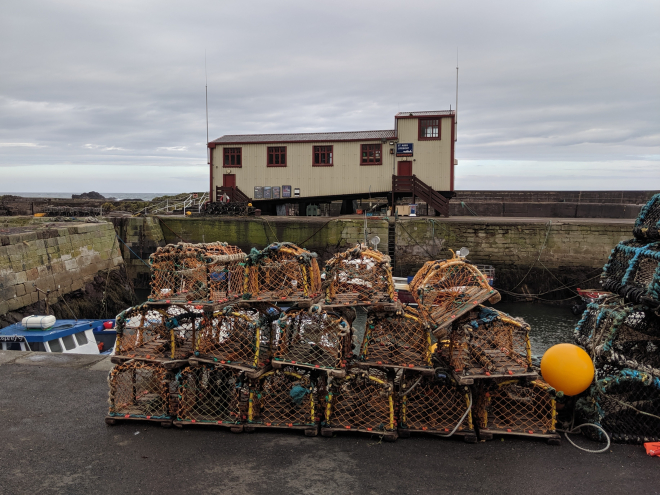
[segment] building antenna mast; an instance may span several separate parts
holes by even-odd
[[[456,81],[456,94],[455,115],[455,131],[454,133],[455,141],[457,141],[457,117],[458,111],[457,113],[458,105],[458,73],[459,69],[458,64],[458,49],[457,47],[457,52]]]
[[[206,52],[206,48],[205,50],[205,88],[206,110],[206,138],[207,148],[208,150],[209,135],[208,112],[208,86],[207,67]],[[210,164],[210,159],[209,162]]]

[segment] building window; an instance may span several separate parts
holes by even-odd
[[[286,147],[268,147],[268,158],[267,167],[286,167]]]
[[[421,140],[440,139],[439,119],[419,119],[419,139]]]
[[[313,166],[333,166],[333,146],[313,146]]]
[[[224,158],[224,168],[232,167],[236,167],[238,168],[242,167],[242,148],[223,148]]]
[[[361,165],[382,165],[382,144],[364,144],[361,146],[362,154],[361,161]]]

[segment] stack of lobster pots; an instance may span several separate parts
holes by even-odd
[[[596,366],[596,380],[589,390],[577,401],[576,410],[583,421],[601,426],[614,441],[632,443],[660,441],[660,194],[654,196],[640,212],[633,229],[634,238],[621,242],[613,249],[601,276],[601,284],[607,292],[598,300],[588,306],[575,331],[576,343],[584,347],[591,356]],[[585,433],[600,441],[604,439],[602,432],[590,427]]]
[[[474,438],[470,432],[474,431],[481,440],[490,440],[495,435],[512,435],[544,438],[551,444],[560,444],[560,439],[555,429],[556,417],[555,391],[544,382],[533,368],[528,324],[484,304],[496,304],[500,299],[499,293],[492,288],[486,278],[475,266],[457,256],[450,260],[427,262],[410,283],[410,290],[420,310],[426,313],[431,326],[431,334],[435,343],[432,358],[436,382],[442,376],[447,386],[453,387],[454,395],[462,394],[466,407],[465,418],[455,432],[460,435],[463,428],[465,438],[469,441]],[[457,409],[452,421],[457,424],[456,417],[462,411]]]
[[[497,434],[539,436],[556,441],[554,393],[533,371],[527,324],[482,304],[498,302],[499,295],[475,266],[462,259],[428,262],[409,285],[418,307],[401,305],[395,294],[389,256],[361,245],[333,256],[320,271],[316,255],[291,243],[279,243],[245,254],[237,247],[221,243],[168,245],[151,255],[152,289],[150,300],[117,316],[117,342],[113,362],[117,365],[109,375],[109,424],[124,420],[158,421],[164,426],[220,426],[238,432],[267,428],[299,429],[309,436],[333,436],[342,431],[376,435],[389,442],[416,433],[461,437],[471,443]]]

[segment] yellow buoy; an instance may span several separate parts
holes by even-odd
[[[573,396],[582,392],[588,388],[592,382],[594,377],[594,367],[590,356],[581,348],[572,344],[565,343],[555,345],[546,351],[541,360],[541,372],[544,380],[552,387],[568,396]]]

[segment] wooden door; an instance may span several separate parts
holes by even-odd
[[[402,176],[412,176],[412,161],[399,161],[397,165],[397,175]]]
[[[236,175],[234,174],[223,174],[223,186],[226,187],[236,187]]]

